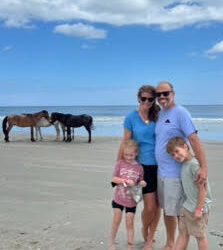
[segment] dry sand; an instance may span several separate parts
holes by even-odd
[[[113,196],[113,190],[110,185],[111,176],[120,142],[120,138],[108,137],[94,137],[91,144],[87,144],[87,137],[77,137],[75,142],[67,143],[54,141],[54,136],[46,136],[44,141],[31,143],[28,134],[12,134],[10,134],[11,143],[5,143],[1,133],[0,150],[0,157],[1,161],[0,170],[0,250],[24,249],[47,250],[82,250],[87,249],[104,250],[108,249],[108,240],[112,217],[111,200]],[[213,208],[210,216],[208,234],[208,238],[211,250],[223,249],[223,221],[221,212],[223,211],[223,192],[222,187],[223,179],[222,160],[223,144],[204,143],[207,156],[209,171],[209,178],[214,199]],[[140,219],[140,212],[142,208],[142,203],[140,203],[137,210],[135,225],[135,249],[143,249],[143,243],[140,231],[141,226]],[[165,232],[162,218],[156,236],[155,250],[161,249],[165,241]],[[124,223],[122,223],[117,239],[119,250],[125,249],[126,235]],[[196,249],[195,241],[191,240],[188,250]]]

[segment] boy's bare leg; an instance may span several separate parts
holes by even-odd
[[[178,237],[175,245],[174,246],[173,250],[186,250],[188,245],[189,239],[189,235],[185,232],[181,232]]]
[[[164,221],[166,229],[167,239],[167,241],[165,247],[164,246],[163,250],[172,250],[174,245],[175,238],[175,234],[178,221],[177,223],[177,217],[172,216],[168,216],[164,215]]]
[[[206,237],[196,237],[196,238],[198,245],[199,250],[208,250],[208,242]]]
[[[114,212],[112,224],[111,234],[110,243],[110,250],[115,250],[115,240],[118,230],[120,224],[122,219],[122,211],[120,209],[114,208],[113,210]]]
[[[128,246],[128,250],[132,250],[133,249],[134,235],[134,218],[135,214],[130,212],[126,213],[126,226],[127,232]]]

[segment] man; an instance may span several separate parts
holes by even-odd
[[[196,180],[199,183],[204,183],[207,179],[207,168],[204,150],[198,137],[196,129],[190,115],[187,110],[180,106],[176,105],[174,100],[175,94],[172,83],[166,82],[160,82],[157,87],[156,92],[157,100],[162,109],[159,114],[159,118],[156,125],[156,147],[155,152],[158,165],[158,193],[160,205],[164,212],[164,221],[167,235],[166,239],[167,239],[164,250],[171,250],[174,244],[176,227],[177,227],[177,217],[179,214],[182,203],[182,188],[180,176],[182,166],[171,158],[166,151],[166,146],[170,138],[175,137],[184,137],[190,144],[201,166],[198,172]]]

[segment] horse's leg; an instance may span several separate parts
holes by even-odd
[[[30,127],[31,133],[31,141],[34,142],[35,141],[33,133],[33,126]]]
[[[10,124],[7,129],[7,131],[5,137],[5,141],[8,142],[9,142],[9,133],[13,126],[13,125]]]
[[[72,127],[72,139],[74,142],[74,127]]]
[[[66,130],[66,126],[65,128],[64,124],[61,124],[61,126],[63,133],[63,141],[66,141],[66,134],[65,136]]]
[[[54,124],[55,130],[56,128],[56,135],[57,133],[56,138],[57,142],[60,138],[60,134],[59,123],[55,123],[57,124]]]
[[[88,132],[89,136],[88,143],[92,142],[91,141],[91,128],[87,126],[85,126],[85,128]]]
[[[41,127],[38,127],[38,131],[40,136],[40,140],[44,140],[43,139],[41,131]]]
[[[36,125],[35,128],[36,140],[38,140],[38,127]]]
[[[71,142],[71,129],[69,125],[67,128],[67,138],[66,142]]]

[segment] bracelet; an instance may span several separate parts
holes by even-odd
[[[203,208],[198,206],[197,208],[196,206],[196,210],[202,212],[203,210]]]

